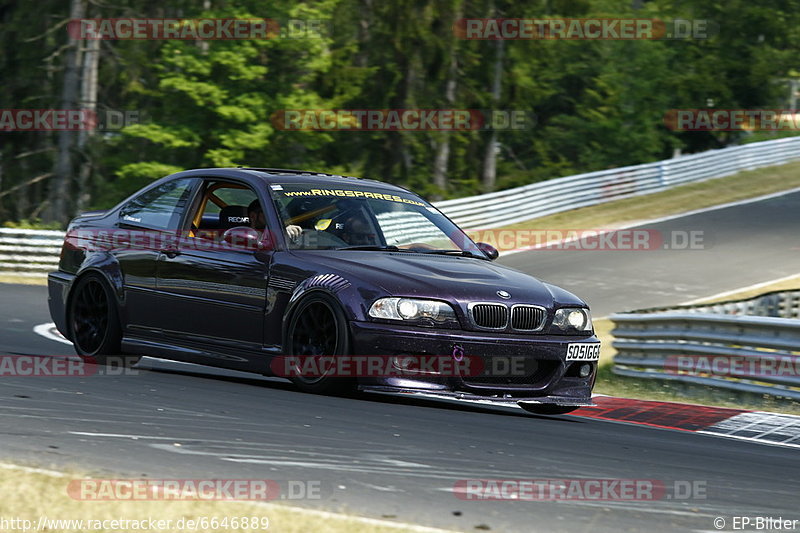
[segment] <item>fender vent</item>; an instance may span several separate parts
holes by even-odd
[[[279,290],[292,291],[297,283],[289,279],[271,276],[268,280],[268,287],[274,289]]]
[[[315,287],[325,288],[335,293],[350,287],[350,282],[340,276],[333,274],[322,274],[310,278],[306,283],[306,288],[317,288]]]

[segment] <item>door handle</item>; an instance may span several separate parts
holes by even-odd
[[[168,249],[162,250],[162,254],[163,252],[167,257],[171,259],[174,258],[180,254],[180,251],[176,248],[172,248]]]

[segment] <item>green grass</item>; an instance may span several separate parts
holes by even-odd
[[[34,285],[47,285],[47,276],[43,274],[43,275],[34,277],[30,276],[23,276],[15,275],[12,273],[2,273],[0,276],[0,284],[4,283],[9,284]]]
[[[125,479],[125,476],[104,474],[95,477],[76,469],[60,471],[46,471],[0,462],[0,518],[9,519],[17,518],[31,520],[33,531],[40,516],[58,520],[140,520],[149,518],[171,520],[174,525],[182,518],[195,519],[202,517],[230,518],[237,517],[266,517],[269,521],[269,528],[215,528],[210,524],[190,530],[195,533],[250,532],[308,533],[313,532],[340,533],[409,533],[417,530],[389,520],[369,521],[352,514],[336,513],[323,514],[315,511],[273,503],[226,501],[83,501],[68,497],[67,487],[70,481],[94,477],[105,479]],[[76,528],[51,527],[45,530],[51,533],[74,533]],[[154,528],[137,528],[136,531],[156,532],[177,531],[177,529],[164,529]],[[90,531],[119,532],[120,528],[97,529]]]
[[[676,402],[703,405],[709,405],[749,410],[767,411],[787,414],[800,415],[800,402],[751,393],[745,393],[708,386],[661,380],[626,377],[613,374],[612,365],[607,363],[601,365],[598,371],[598,378],[594,392],[611,396],[646,400]]]
[[[530,220],[508,226],[502,229],[529,229],[533,230],[554,229],[610,229],[635,222],[680,213],[800,187],[800,161],[789,164],[769,167],[738,173],[728,177],[712,179],[680,186],[661,192],[619,200]]]
[[[611,396],[660,401],[669,401],[745,409],[777,412],[787,414],[800,415],[800,402],[787,399],[781,399],[766,395],[753,394],[673,381],[635,378],[613,374],[613,357],[617,351],[611,346],[614,337],[611,333],[613,322],[608,319],[595,320],[595,332],[602,342],[600,366],[598,372],[598,377],[594,392]],[[764,285],[755,290],[747,289],[719,298],[708,298],[701,303],[744,299],[768,292],[779,290],[793,290],[800,289],[800,274],[796,277]]]
[[[800,187],[800,162],[743,172],[730,176],[684,185],[665,191],[601,204],[530,220],[507,226],[501,229],[527,230],[612,229],[642,221],[747,199]],[[600,366],[595,393],[647,400],[670,401],[779,412],[800,415],[800,403],[756,394],[748,394],[692,384],[618,376],[612,373],[612,361],[616,352],[611,345],[613,324],[609,319],[595,320],[595,330],[602,343]],[[800,288],[800,273],[797,278],[718,298],[724,300],[748,298],[765,292]]]
[[[43,222],[39,219],[23,219],[18,221],[7,221],[1,226],[6,228],[23,229],[50,230],[63,230],[63,224],[56,222]]]

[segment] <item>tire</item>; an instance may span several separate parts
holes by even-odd
[[[326,293],[316,293],[309,296],[299,303],[292,315],[288,325],[284,353],[288,355],[309,356],[339,356],[349,354],[350,342],[347,320],[341,307],[337,300]],[[324,375],[317,377],[302,377],[298,376],[290,378],[295,385],[303,391],[318,394],[339,395],[351,392],[355,389],[355,379]]]
[[[534,414],[547,415],[561,415],[570,413],[580,408],[579,406],[563,406],[548,404],[536,404],[534,405],[523,405],[522,408]]]
[[[122,331],[115,297],[109,285],[100,274],[90,273],[79,278],[71,293],[68,308],[68,323],[69,333],[76,353],[87,362],[100,365],[131,366],[140,360],[135,356],[121,356]]]

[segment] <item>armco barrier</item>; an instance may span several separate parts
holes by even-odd
[[[737,172],[800,160],[800,136],[736,146],[645,164],[559,178],[512,189],[481,195],[439,202],[435,205],[464,229],[488,229],[560,212],[610,201],[664,190],[681,184],[726,176]],[[40,275],[55,268],[63,234],[57,231],[0,229],[0,271],[18,273],[24,275]],[[396,233],[417,233],[413,227],[400,227],[403,222],[397,219],[390,230]]]
[[[639,313],[675,312],[704,313],[734,315],[744,315],[800,319],[800,290],[790,290],[788,291],[773,291],[765,293],[746,299],[721,301],[712,303],[683,305],[671,307],[652,308],[635,311]]]
[[[633,377],[686,382],[739,391],[800,399],[800,323],[798,306],[800,291],[777,291],[750,299],[676,308],[615,314],[610,317],[615,326],[611,333],[615,338],[612,344],[617,351],[613,370],[615,374]],[[753,316],[756,312],[771,316]]]
[[[31,230],[7,228],[0,228],[0,271],[23,276],[44,276],[48,272],[58,269],[59,256],[64,238],[64,233],[59,231],[43,230]]]
[[[800,137],[785,138],[709,151],[651,163],[559,178],[507,190],[476,196],[438,202],[437,206],[464,229],[486,229],[515,223],[564,211],[643,194],[661,191],[677,185],[730,175],[741,171],[781,164],[800,159]]]

